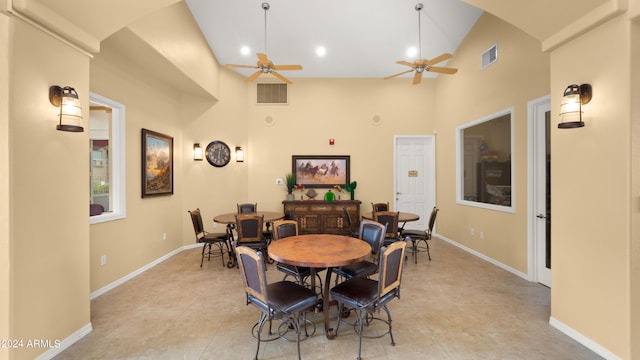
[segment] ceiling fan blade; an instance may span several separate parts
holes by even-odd
[[[454,74],[459,70],[454,68],[440,67],[429,67],[425,69],[428,71],[446,74]]]
[[[268,65],[270,61],[269,60],[266,54],[261,53],[257,53],[258,60],[258,66],[263,65]]]
[[[413,84],[415,85],[420,83],[422,78],[422,72],[418,72],[418,70],[415,75],[413,80]]]
[[[302,66],[300,65],[277,65],[273,67],[276,70],[302,70]]]
[[[414,64],[403,60],[395,62],[398,64],[399,64],[411,67],[414,67]]]
[[[258,68],[257,66],[249,65],[230,64],[229,64],[226,64],[226,67],[233,68]]]
[[[258,78],[262,73],[262,71],[257,71],[246,79],[246,82],[251,82]]]
[[[271,74],[275,76],[277,78],[288,84],[291,84],[294,83],[280,74],[274,71],[272,71]]]
[[[449,59],[453,56],[452,55],[448,53],[444,53],[444,54],[430,60],[425,61],[424,65],[433,65]]]
[[[404,71],[400,73],[386,77],[383,79],[385,80],[393,78],[410,72],[415,71],[412,69],[410,70]]]

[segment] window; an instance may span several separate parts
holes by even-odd
[[[456,130],[457,154],[457,202],[462,204],[503,211],[514,212],[513,182],[513,109],[510,108],[460,126]]]
[[[90,147],[90,205],[99,207],[98,211],[91,211],[90,224],[98,223],[125,217],[125,199],[126,195],[125,182],[125,106],[96,94],[90,93],[90,102],[89,135]]]

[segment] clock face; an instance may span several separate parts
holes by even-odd
[[[207,145],[206,152],[206,158],[208,162],[212,165],[216,167],[222,167],[228,164],[231,156],[230,149],[224,142],[220,141],[213,141]]]

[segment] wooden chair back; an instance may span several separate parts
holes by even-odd
[[[239,214],[252,213],[256,213],[257,211],[257,203],[245,203],[241,204],[237,204],[237,213]]]
[[[275,241],[284,238],[292,236],[298,236],[298,225],[297,221],[293,220],[282,220],[274,223],[273,226],[273,236]]]
[[[373,212],[374,220],[387,226],[385,238],[389,239],[394,238],[398,238],[399,214],[398,212],[383,211],[379,212]]]
[[[380,253],[379,266],[378,299],[382,298],[390,292],[396,289],[396,296],[399,296],[399,289],[401,284],[401,280],[403,268],[406,245],[406,241],[396,241],[387,247],[383,247]]]
[[[197,210],[190,210],[188,211],[190,215],[196,237],[196,242],[198,242],[205,236],[205,232],[202,219],[201,213],[199,208],[195,209]]]
[[[389,210],[389,202],[385,203],[373,203],[372,201],[372,212],[390,211]]]
[[[264,219],[262,215],[248,215],[236,215],[236,229],[238,234],[238,238],[237,240],[239,244],[246,242],[259,242],[263,241],[263,233],[262,231],[263,227]]]
[[[371,252],[376,258],[381,248],[385,238],[386,230],[387,225],[371,220],[363,219],[360,224],[360,239],[368,243],[371,247]]]
[[[247,303],[250,302],[251,297],[257,299],[267,305],[268,294],[267,293],[267,285],[265,273],[265,266],[262,258],[263,254],[245,246],[236,246],[235,249],[239,267],[240,268],[244,287],[247,298]]]

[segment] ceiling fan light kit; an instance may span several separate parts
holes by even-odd
[[[457,69],[446,67],[437,67],[432,65],[434,65],[451,58],[452,54],[445,53],[431,60],[423,59],[421,49],[421,20],[420,11],[424,8],[422,3],[415,4],[415,9],[418,14],[418,40],[419,58],[412,62],[401,60],[395,63],[411,67],[411,70],[407,70],[384,78],[386,80],[405,74],[412,72],[415,72],[412,84],[416,85],[421,83],[423,71],[426,71],[447,74],[456,74]]]
[[[257,53],[258,61],[256,66],[235,64],[227,64],[226,66],[230,68],[253,68],[258,70],[246,79],[247,82],[254,82],[261,74],[270,74],[276,78],[288,84],[293,84],[290,80],[280,74],[275,70],[302,70],[302,65],[276,65],[271,61],[268,58],[266,54],[267,50],[267,12],[270,8],[270,4],[266,2],[262,2],[261,7],[264,11],[264,33],[265,37],[264,42],[265,46],[264,53]]]

